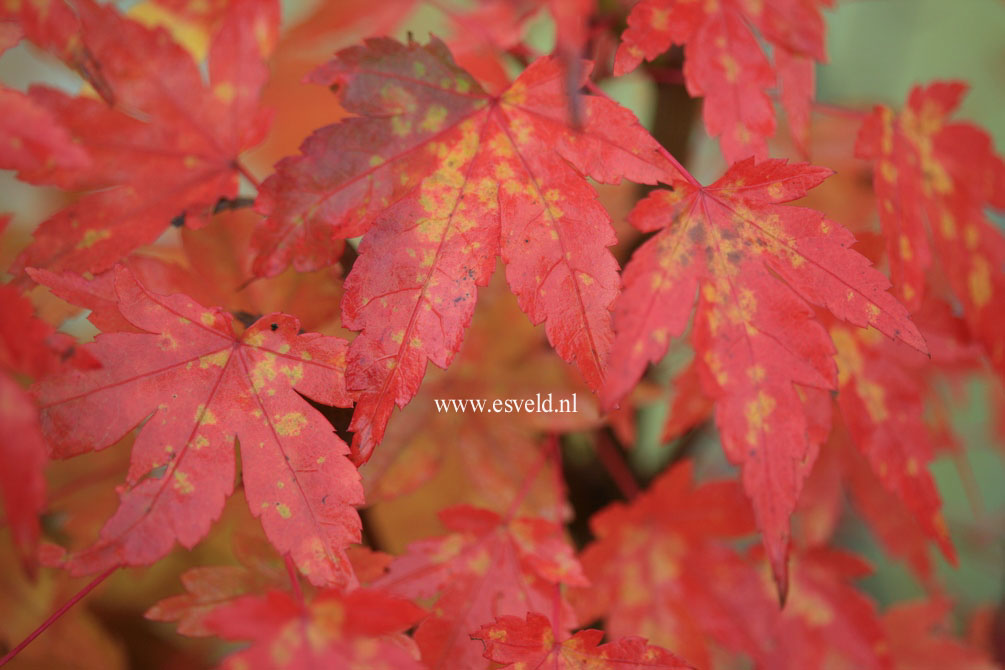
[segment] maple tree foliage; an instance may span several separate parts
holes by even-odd
[[[701,3],[688,0],[644,0],[633,7],[614,64],[615,73],[622,74],[632,70],[644,59],[652,60],[668,49],[672,43],[685,46],[687,55],[683,72],[689,94],[705,97],[704,120],[709,133],[720,138],[722,151],[727,160],[734,161],[753,154],[760,158],[767,156],[766,140],[775,130],[775,114],[768,90],[777,88],[797,141],[805,145],[809,121],[809,104],[813,97],[814,83],[813,61],[825,61],[825,27],[821,9],[832,4],[830,0],[777,0],[750,4],[741,0],[716,0]],[[761,35],[773,48],[773,64],[765,55],[751,26],[756,26]]]
[[[603,395],[607,404],[615,402],[636,382],[646,363],[663,357],[670,337],[680,335],[687,324],[696,288],[700,287],[700,299],[693,337],[707,392],[718,399],[716,410],[724,448],[731,461],[743,465],[743,482],[753,503],[772,559],[774,573],[784,597],[788,520],[813,459],[805,418],[793,384],[834,388],[833,344],[824,329],[814,321],[807,302],[828,308],[833,314],[859,326],[870,325],[927,353],[926,344],[905,310],[885,289],[890,283],[860,255],[849,249],[855,237],[814,210],[778,205],[798,198],[826,177],[829,170],[774,160],[757,163],[749,158],[735,165],[719,180],[705,188],[695,182],[675,184],[674,191],[656,190],[634,208],[630,221],[643,232],[668,226],[640,248],[624,272],[625,289],[615,308],[617,335]]]
[[[536,613],[529,613],[525,620],[510,616],[498,619],[495,624],[481,628],[474,637],[486,641],[486,657],[504,664],[502,668],[541,667],[554,667],[562,670],[588,667],[600,669],[628,668],[632,669],[659,668],[683,670],[690,667],[672,654],[660,648],[649,646],[641,638],[624,638],[601,645],[602,631],[584,630],[563,641],[558,641],[547,617]]]
[[[986,438],[960,426],[960,406],[975,399],[1001,409],[1005,339],[1000,315],[1005,287],[1005,165],[988,130],[956,115],[969,85],[959,80],[916,84],[903,103],[849,109],[814,101],[817,64],[827,63],[829,0],[641,0],[631,3],[549,0],[325,2],[294,12],[277,0],[146,0],[128,8],[93,0],[16,0],[0,4],[0,55],[61,73],[0,84],[0,166],[46,206],[3,202],[0,301],[0,629],[0,662],[36,667],[347,668],[391,670],[525,668],[989,669],[1000,665],[1002,606],[961,589],[953,579],[995,563],[1001,513],[969,460]],[[909,600],[865,580],[876,561],[881,575],[902,565],[916,587]],[[955,465],[972,510],[960,513],[941,465]],[[703,99],[693,124],[684,98]],[[720,151],[692,151],[705,135]]]
[[[65,457],[112,444],[146,418],[133,449],[133,458],[119,511],[108,523],[97,546],[69,558],[71,571],[96,571],[120,563],[151,563],[165,554],[176,540],[189,547],[200,541],[233,487],[234,439],[241,440],[244,488],[249,504],[278,548],[293,555],[302,572],[318,584],[343,583],[353,580],[343,548],[358,539],[359,521],[351,506],[363,502],[359,475],[345,457],[347,450],[320,416],[294,390],[329,404],[349,404],[342,379],[346,342],[317,334],[299,334],[299,321],[284,314],[265,315],[236,338],[229,313],[204,308],[185,297],[150,294],[125,268],[115,271],[117,305],[122,317],[144,333],[105,333],[84,349],[101,363],[97,370],[51,378],[37,388],[43,430],[55,454]],[[112,421],[99,409],[111,403],[120,409]]]

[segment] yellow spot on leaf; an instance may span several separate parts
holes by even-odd
[[[669,24],[669,10],[656,8],[652,10],[650,21],[650,24],[653,29],[657,31],[665,31]]]
[[[216,99],[226,104],[232,102],[236,94],[236,90],[233,83],[226,81],[216,84],[213,88],[213,94]]]
[[[442,129],[445,120],[447,116],[447,110],[443,105],[435,104],[429,107],[424,118],[420,124],[420,129],[429,132],[436,132]]]
[[[990,270],[990,266],[986,259],[980,255],[973,256],[973,264],[967,278],[969,291],[972,302],[977,309],[981,309],[990,302],[992,293]]]
[[[744,412],[748,424],[747,439],[748,443],[753,444],[758,443],[758,434],[770,432],[770,426],[765,422],[775,408],[777,403],[774,397],[762,390],[758,392],[757,397],[747,403]]]
[[[183,495],[191,494],[195,490],[194,487],[186,473],[176,470],[173,477],[173,488]]]
[[[204,405],[200,404],[197,408],[195,414],[195,419],[198,424],[203,425],[213,425],[217,423],[217,419],[212,411]]]
[[[300,434],[301,430],[307,423],[306,417],[300,412],[290,412],[281,416],[277,415],[275,418],[275,429],[278,435],[283,436],[296,436]]]
[[[209,354],[199,358],[200,369],[206,369],[211,366],[222,367],[226,364],[229,359],[230,353],[230,349],[226,349],[213,354]]]
[[[908,261],[913,258],[913,253],[911,244],[909,239],[906,235],[902,234],[899,237],[899,253],[901,258]]]
[[[85,232],[80,242],[76,245],[76,249],[85,249],[91,247],[101,240],[108,239],[111,235],[110,231],[106,229],[90,229]]]

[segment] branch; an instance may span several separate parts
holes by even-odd
[[[44,622],[15,647],[0,659],[0,668],[12,660],[25,648],[78,602],[99,585],[120,567],[118,564],[107,569],[78,592],[68,601],[58,609]]]

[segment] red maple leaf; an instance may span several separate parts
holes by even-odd
[[[48,461],[45,441],[42,435],[35,401],[18,382],[18,377],[38,377],[69,367],[85,369],[96,367],[96,361],[76,348],[74,339],[65,334],[56,333],[53,328],[35,316],[32,303],[11,285],[2,285],[0,289],[0,363],[0,426],[4,427],[0,441],[0,487],[6,519],[23,564],[30,570],[34,569],[35,551],[40,535],[39,517],[46,505],[46,485],[44,467]],[[6,223],[6,217],[0,216],[0,232]]]
[[[957,670],[993,670],[1000,667],[983,652],[951,636],[951,629],[945,625],[947,616],[951,610],[951,603],[942,598],[929,601],[913,601],[897,604],[884,613],[882,623],[896,670],[940,670],[946,668]]]
[[[630,72],[644,59],[652,60],[667,50],[672,43],[686,46],[686,58],[683,71],[688,91],[692,96],[705,96],[704,121],[709,134],[720,138],[723,154],[730,163],[753,155],[759,159],[767,157],[766,139],[775,132],[775,114],[768,90],[778,87],[796,140],[804,149],[808,133],[809,105],[814,93],[813,61],[825,61],[825,27],[821,9],[832,4],[831,0],[771,0],[755,3],[732,0],[697,2],[686,0],[642,0],[632,10],[616,56],[614,72],[619,75]],[[768,61],[751,26],[773,47],[774,64]]]
[[[692,482],[692,465],[687,461],[663,474],[645,492],[629,504],[614,503],[592,517],[589,523],[597,539],[585,549],[580,558],[590,586],[572,591],[572,600],[583,622],[603,618],[612,637],[637,634],[675,651],[699,667],[711,666],[711,641],[724,648],[757,659],[764,654],[777,607],[755,568],[729,547],[726,541],[754,533],[755,527],[749,505],[737,481],[706,482],[696,487]]]
[[[23,93],[0,86],[0,106],[4,111],[0,124],[0,168],[30,172],[41,169],[48,161],[52,161],[62,169],[76,169],[89,167],[90,160],[86,151],[74,143],[70,134],[50,112]],[[23,34],[20,27],[13,23],[0,22],[0,56],[7,49],[17,44]]]
[[[941,502],[935,482],[927,469],[936,452],[930,428],[926,422],[923,390],[929,387],[922,373],[930,362],[927,358],[899,343],[889,341],[874,329],[850,329],[842,325],[835,325],[829,330],[837,349],[839,388],[837,403],[852,440],[866,458],[880,482],[905,505],[926,535],[937,543],[948,560],[955,564],[956,557],[941,511]]]
[[[228,670],[310,670],[316,668],[363,668],[380,667],[389,670],[423,670],[423,666],[414,655],[414,645],[401,633],[421,619],[426,612],[410,602],[377,590],[356,589],[346,592],[325,589],[305,604],[286,592],[273,590],[261,595],[242,596],[217,606],[205,618],[205,626],[209,631],[229,640],[253,642],[251,647],[226,658],[222,667]]]
[[[852,581],[863,577],[872,571],[863,559],[850,553],[833,549],[816,548],[799,552],[793,560],[791,598],[779,615],[771,640],[771,653],[762,660],[762,667],[774,670],[801,670],[806,668],[845,667],[863,670],[889,670],[892,665],[881,622],[872,600],[853,586]]]
[[[11,531],[13,541],[19,552],[23,564],[30,566],[40,535],[39,516],[46,506],[46,485],[44,477],[44,467],[47,462],[46,446],[38,421],[38,410],[30,395],[11,377],[4,371],[0,370],[0,421],[4,434],[0,441],[0,486],[7,525]]]
[[[549,340],[563,358],[576,364],[591,388],[600,386],[611,337],[609,308],[618,291],[617,263],[607,249],[615,240],[609,217],[586,178],[613,184],[625,178],[650,184],[671,170],[657,145],[631,113],[605,98],[583,96],[582,128],[569,127],[563,70],[555,59],[536,60],[501,96],[490,96],[454,62],[441,42],[402,45],[389,39],[372,39],[365,46],[346,49],[312,75],[311,81],[340,87],[342,106],[359,115],[318,131],[303,144],[300,156],[284,159],[264,185],[258,207],[269,216],[262,229],[259,273],[272,274],[291,262],[302,271],[335,261],[333,240],[368,232],[359,246],[360,255],[347,279],[343,310],[345,326],[362,332],[351,344],[347,374],[349,388],[360,395],[352,424],[354,449],[362,462],[380,439],[394,405],[403,406],[416,394],[428,360],[445,368],[459,348],[476,303],[477,287],[487,285],[499,254],[507,265],[506,278],[533,323],[545,322]]]
[[[696,292],[700,295],[692,338],[707,393],[716,399],[716,415],[724,449],[731,461],[743,466],[743,486],[751,498],[782,596],[785,591],[785,559],[788,542],[788,520],[815,454],[808,436],[806,415],[793,384],[832,389],[836,384],[833,345],[807,303],[825,307],[837,317],[858,326],[869,326],[925,352],[925,343],[903,306],[886,291],[890,282],[849,246],[855,241],[851,233],[814,210],[780,204],[799,198],[831,174],[827,169],[775,160],[758,163],[749,159],[733,165],[723,177],[707,188],[692,180],[675,184],[674,191],[657,190],[638,204],[629,219],[640,231],[660,231],[637,250],[624,272],[625,289],[615,306],[616,336],[602,398],[610,407],[635,384],[647,363],[661,359],[671,337],[681,334],[688,322]]]
[[[148,291],[123,267],[114,275],[117,304],[122,317],[141,332],[105,333],[83,348],[103,365],[101,369],[46,378],[35,388],[42,410],[42,426],[56,456],[66,457],[109,446],[142,422],[118,512],[105,524],[99,544],[69,559],[74,572],[97,571],[116,564],[150,564],[167,553],[176,540],[190,548],[206,534],[234,486],[234,439],[240,440],[244,491],[253,514],[259,517],[270,540],[282,554],[289,553],[312,582],[322,584],[352,581],[352,572],[344,553],[345,545],[359,540],[359,519],[352,506],[363,503],[359,475],[346,457],[347,449],[324,418],[297,393],[327,404],[350,405],[342,376],[346,342],[312,333],[299,335],[298,319],[282,314],[267,315],[236,337],[231,316],[219,309],[205,309],[183,295],[161,296]]]
[[[1005,376],[1005,331],[1001,327],[1001,315],[1005,305],[1005,238],[984,212],[989,207],[1005,211],[1005,164],[995,152],[989,134],[973,124],[948,120],[967,90],[960,82],[937,82],[925,87],[914,87],[899,117],[890,107],[878,106],[862,126],[856,144],[856,156],[875,161],[873,181],[894,284],[899,297],[913,310],[920,306],[925,290],[925,272],[932,263],[932,241],[939,250],[939,263],[975,337],[983,346],[1000,375]]]
[[[151,29],[120,15],[116,8],[86,0],[46,3],[50,10],[40,17],[29,3],[19,3],[16,9],[0,12],[19,21],[28,39],[57,53],[89,82],[102,98],[69,95],[40,85],[31,88],[27,99],[54,119],[91,162],[85,165],[48,164],[22,167],[19,177],[27,182],[89,192],[39,225],[33,243],[20,255],[13,268],[15,272],[32,265],[55,271],[97,272],[111,267],[130,250],[152,241],[175,219],[199,226],[220,199],[233,198],[237,194],[238,154],[262,140],[270,115],[258,107],[258,94],[268,74],[262,59],[268,54],[278,27],[278,4],[272,0],[232,0],[210,46],[207,84],[192,56],[160,29]]]
[[[513,670],[525,668],[552,668],[556,670],[645,670],[650,668],[669,670],[687,670],[692,667],[661,647],[649,646],[644,638],[626,637],[602,645],[603,631],[590,629],[581,631],[560,641],[548,617],[534,612],[528,612],[525,619],[515,616],[501,616],[493,624],[484,626],[471,636],[485,644],[485,657]]]
[[[410,545],[407,554],[395,560],[386,576],[374,582],[374,586],[413,599],[437,596],[433,613],[421,623],[414,636],[430,669],[488,667],[481,657],[481,645],[471,642],[469,634],[503,614],[525,613],[529,610],[553,612],[563,630],[572,627],[573,617],[568,605],[558,594],[558,584],[583,585],[585,581],[571,547],[565,542],[560,525],[538,518],[506,518],[489,511],[467,506],[455,506],[439,512],[441,520],[452,532],[444,537],[420,541]]]

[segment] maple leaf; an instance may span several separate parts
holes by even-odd
[[[217,215],[210,224],[197,230],[183,229],[181,233],[181,249],[173,256],[135,252],[121,261],[151,291],[162,294],[182,293],[203,304],[220,305],[246,322],[269,312],[296,313],[304,330],[332,335],[349,334],[339,328],[340,318],[338,304],[343,294],[341,280],[336,269],[329,268],[313,273],[297,273],[291,270],[278,276],[247,283],[251,261],[247,251],[255,214],[245,211]],[[90,310],[87,319],[101,331],[138,331],[119,313],[114,285],[114,270],[109,270],[88,280],[71,272],[57,273],[42,269],[29,268],[25,271],[33,280],[45,285],[63,300]]]
[[[4,317],[0,324],[0,424],[5,428],[0,442],[0,486],[7,522],[24,566],[30,572],[34,571],[35,553],[40,534],[39,517],[46,505],[46,485],[44,467],[48,461],[46,444],[41,432],[35,400],[18,383],[18,376],[39,377],[70,366],[82,369],[93,368],[98,362],[75,347],[75,341],[68,335],[55,332],[52,327],[35,316],[32,303],[11,285],[1,285],[0,290],[0,312]],[[6,222],[5,217],[0,216],[0,231]]]
[[[63,169],[83,168],[89,166],[90,160],[86,151],[74,143],[69,133],[48,110],[32,101],[26,94],[0,86],[0,107],[5,111],[0,122],[0,147],[4,148],[0,156],[0,169],[27,171],[40,170],[49,160]],[[21,38],[21,29],[13,23],[0,22],[0,56],[7,49],[15,45]]]
[[[951,603],[944,599],[940,598],[929,601],[912,601],[895,605],[884,613],[882,623],[896,670],[938,670],[942,668],[952,668],[960,670],[991,670],[1000,667],[979,650],[949,636],[944,624],[947,616],[951,611]]]
[[[716,399],[716,416],[725,452],[731,461],[743,466],[743,486],[751,498],[781,593],[784,598],[788,520],[814,456],[803,408],[793,384],[834,389],[836,380],[832,343],[807,303],[825,307],[839,318],[858,326],[872,325],[881,332],[926,352],[924,341],[902,305],[886,291],[889,281],[850,247],[855,237],[817,211],[780,204],[799,198],[831,174],[828,169],[771,159],[758,164],[750,158],[733,165],[723,177],[707,188],[690,179],[671,190],[657,190],[638,203],[629,219],[641,231],[660,231],[637,250],[623,273],[625,288],[615,307],[616,338],[601,399],[609,408],[635,384],[647,363],[664,356],[670,337],[680,335],[688,322],[696,291],[700,295],[692,337],[706,393]]]
[[[780,85],[782,105],[786,110],[797,141],[804,149],[807,137],[809,104],[814,94],[813,61],[825,61],[825,24],[820,10],[832,4],[831,0],[769,0],[753,3],[736,0],[719,0],[701,3],[687,0],[643,0],[633,7],[615,59],[614,73],[620,75],[632,71],[643,59],[652,60],[667,50],[672,43],[685,46],[686,56],[683,72],[689,95],[706,97],[703,110],[705,125],[710,135],[720,138],[722,152],[730,163],[753,155],[759,159],[767,157],[766,139],[775,132],[775,112],[767,91]],[[752,27],[773,47],[774,65],[764,54]]]
[[[893,280],[898,295],[912,310],[920,306],[925,290],[925,273],[932,263],[931,237],[939,251],[940,264],[976,339],[980,341],[999,374],[1005,376],[1005,340],[999,318],[1005,306],[1005,275],[1000,271],[1005,263],[1005,239],[984,212],[989,207],[1005,211],[1005,163],[995,154],[991,138],[984,130],[972,124],[948,120],[966,92],[966,86],[959,82],[936,82],[924,87],[914,87],[899,117],[888,106],[878,106],[863,124],[855,145],[855,155],[875,162],[873,182]]]
[[[244,491],[253,514],[260,518],[269,539],[281,553],[289,553],[303,573],[315,584],[339,583],[353,579],[343,548],[359,538],[359,519],[352,506],[362,504],[362,489],[357,471],[345,457],[347,449],[320,414],[297,393],[327,404],[350,405],[342,375],[346,342],[312,333],[298,335],[299,323],[293,316],[268,314],[236,337],[230,315],[218,309],[205,309],[183,295],[161,296],[149,292],[123,267],[114,276],[119,311],[140,333],[105,333],[84,348],[102,364],[102,369],[46,378],[35,388],[42,410],[42,426],[56,456],[66,457],[106,447],[142,423],[118,511],[106,524],[97,545],[70,558],[69,567],[76,572],[97,571],[114,564],[149,564],[166,554],[176,540],[190,548],[205,535],[234,487],[234,439],[240,439]]]
[[[40,534],[39,516],[46,506],[46,485],[44,477],[44,467],[47,462],[46,445],[40,429],[36,404],[14,379],[0,370],[0,423],[3,427],[4,435],[0,440],[0,485],[7,525],[11,531],[13,542],[19,550],[23,566],[30,566]]]
[[[268,216],[260,235],[259,273],[272,274],[291,262],[302,271],[333,262],[331,240],[366,233],[346,285],[343,313],[346,327],[362,331],[351,344],[346,380],[359,399],[351,427],[357,460],[363,462],[381,437],[394,404],[404,406],[417,391],[428,360],[445,369],[458,349],[473,311],[478,287],[486,285],[500,253],[507,266],[506,279],[533,323],[545,322],[549,340],[564,359],[577,365],[590,387],[599,387],[611,336],[609,308],[618,291],[617,263],[606,248],[616,241],[607,215],[585,177],[611,184],[625,178],[650,184],[671,169],[656,144],[627,110],[604,98],[584,95],[582,127],[576,130],[566,123],[567,98],[561,65],[551,57],[535,61],[500,97],[487,95],[473,78],[455,65],[445,47],[436,39],[426,46],[373,38],[363,47],[348,48],[312,75],[313,82],[339,86],[342,106],[359,115],[315,132],[301,147],[302,155],[282,160],[264,186],[257,206]]]
[[[726,541],[753,533],[755,529],[750,507],[738,482],[725,480],[693,485],[691,463],[686,461],[661,474],[645,492],[627,504],[615,502],[591,517],[590,526],[597,540],[587,546],[580,557],[590,586],[572,591],[571,599],[583,622],[602,617],[611,636],[639,634],[664,647],[670,648],[701,668],[711,666],[710,642],[756,659],[763,655],[777,607],[765,590],[757,570],[729,547]]]
[[[262,595],[243,596],[215,608],[205,619],[205,625],[212,632],[226,639],[253,642],[250,648],[227,657],[221,667],[231,670],[304,670],[321,667],[338,668],[385,668],[389,670],[422,670],[423,666],[414,656],[408,640],[401,633],[422,618],[425,612],[411,602],[376,590],[357,589],[347,592],[323,590],[306,604],[300,603],[288,593],[272,590]]]
[[[503,517],[487,510],[461,505],[442,510],[438,516],[451,533],[446,536],[412,543],[405,555],[395,560],[386,576],[374,582],[373,587],[414,599],[437,596],[433,613],[420,624],[415,634],[424,661],[431,668],[480,668],[489,665],[481,659],[481,646],[469,640],[469,634],[498,616],[535,610],[552,612],[554,607],[560,628],[566,629],[573,624],[573,616],[565,600],[556,600],[558,584],[583,585],[585,581],[571,548],[564,540],[560,525],[543,519]]]
[[[941,502],[936,485],[928,470],[935,448],[926,422],[922,391],[928,385],[919,383],[919,369],[924,369],[928,359],[901,344],[887,340],[876,329],[851,329],[836,324],[829,330],[837,349],[839,388],[837,402],[851,438],[867,459],[881,482],[905,504],[927,536],[936,542],[948,560],[955,564],[956,557],[941,511]]]
[[[102,98],[72,97],[47,87],[31,87],[28,99],[56,120],[91,162],[81,167],[56,163],[24,167],[18,176],[25,181],[89,193],[43,222],[35,232],[35,240],[18,258],[12,270],[18,272],[29,266],[43,266],[52,271],[98,272],[111,267],[124,253],[154,240],[175,217],[197,226],[221,198],[232,198],[237,194],[238,153],[259,142],[267,127],[269,114],[258,108],[257,94],[268,73],[262,61],[271,47],[278,24],[278,4],[272,0],[232,0],[210,47],[207,84],[189,53],[170,39],[164,29],[150,29],[120,15],[113,6],[96,4],[90,0],[51,3],[52,13],[41,21],[28,2],[0,12],[20,22],[28,39],[57,53],[92,85]]]
[[[862,559],[850,553],[832,549],[814,548],[800,552],[793,562],[793,586],[790,599],[780,614],[772,638],[771,652],[763,661],[763,667],[782,670],[807,668],[846,667],[867,670],[890,669],[892,665],[881,622],[873,602],[850,583],[872,572],[869,565]]]
[[[495,623],[483,627],[471,636],[484,642],[486,657],[498,663],[504,663],[503,668],[553,668],[557,670],[575,670],[588,668],[598,670],[640,670],[651,668],[686,670],[691,667],[679,658],[662,648],[648,645],[644,638],[632,637],[622,638],[602,645],[603,631],[590,629],[580,631],[564,640],[559,640],[548,617],[531,611],[524,619],[514,616],[499,617]]]

